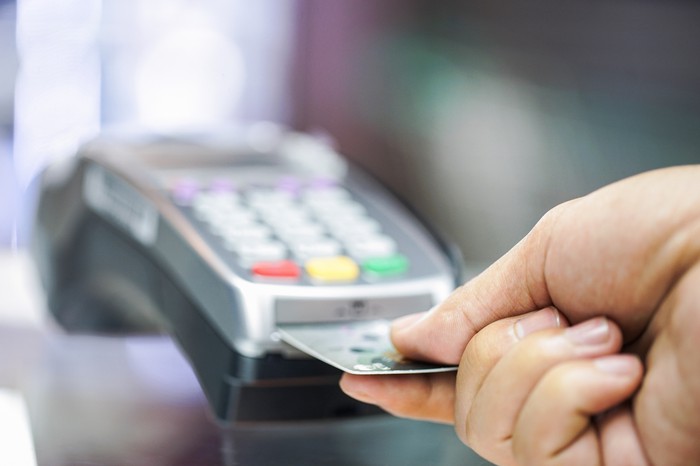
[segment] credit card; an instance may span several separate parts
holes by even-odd
[[[305,353],[351,374],[366,375],[387,375],[444,372],[457,370],[457,366],[447,366],[409,360],[397,352],[390,341],[389,332],[391,323],[388,319],[337,323],[289,324],[278,325],[278,332],[282,340]]]

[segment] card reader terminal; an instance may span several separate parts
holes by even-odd
[[[190,361],[216,416],[223,420],[325,417],[341,414],[360,414],[369,408],[351,403],[336,387],[339,371],[307,356],[280,340],[277,325],[385,319],[428,309],[447,296],[459,281],[460,256],[374,179],[348,163],[331,148],[311,136],[266,125],[255,125],[241,130],[188,135],[106,134],[84,145],[73,160],[48,168],[43,177],[32,246],[53,315],[67,330],[97,332],[169,332]]]

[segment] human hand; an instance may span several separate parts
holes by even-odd
[[[620,404],[636,390],[642,378],[642,364],[636,356],[616,354],[623,345],[619,328],[607,318],[595,318],[566,329],[548,326],[567,327],[554,308],[547,308],[519,318],[502,319],[483,328],[468,344],[462,359],[457,380],[456,429],[463,441],[475,447],[483,456],[497,464],[575,465],[618,464],[623,457],[626,464],[643,465],[647,463],[634,428],[629,407],[621,406],[606,418],[593,416]]]
[[[635,452],[655,464],[684,464],[700,462],[700,420],[693,413],[700,412],[700,354],[692,346],[700,332],[700,181],[700,167],[682,167],[652,172],[625,180],[554,209],[540,221],[531,233],[489,269],[453,293],[444,303],[423,317],[410,316],[396,322],[393,337],[398,350],[411,357],[455,364],[461,361],[458,380],[448,375],[381,378],[345,376],[341,385],[350,394],[402,416],[455,423],[459,436],[477,451],[502,463],[514,462],[517,445],[536,445],[523,432],[539,432],[554,424],[528,407],[536,400],[552,412],[564,415],[582,434],[597,425],[596,444],[615,444],[618,452]],[[514,319],[546,307],[556,308],[572,325],[603,315],[614,333],[619,323],[619,346],[611,345],[590,354],[562,354],[560,360],[543,357],[518,358],[518,354],[546,352],[530,341],[558,340],[564,329],[547,330],[513,340]],[[571,381],[596,371],[595,359],[612,358],[628,368],[627,381],[615,390],[605,388],[602,374],[582,378],[600,386],[578,394],[579,384]],[[622,408],[601,424],[596,416],[629,397],[641,379],[641,369],[631,356],[609,356],[621,349],[637,354],[645,361],[646,371],[640,390],[634,395],[632,408]],[[571,442],[547,460],[554,461],[571,451],[583,456],[580,438],[570,438]],[[508,382],[521,398],[517,403],[496,388]],[[605,400],[583,409],[579,404],[602,390]],[[512,441],[498,453],[490,450],[510,434]],[[547,463],[520,450],[519,459]],[[512,432],[491,430],[496,425],[511,426]],[[474,431],[474,421],[494,418]],[[482,381],[481,390],[469,385],[473,381]],[[542,398],[540,387],[553,387]],[[520,431],[513,418],[522,419]],[[490,411],[501,403],[505,409]],[[599,462],[610,461],[604,455]]]

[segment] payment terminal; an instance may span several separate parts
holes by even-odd
[[[261,123],[242,129],[171,135],[108,133],[84,145],[74,159],[49,167],[43,175],[32,248],[48,297],[49,308],[56,321],[69,331],[116,334],[163,332],[171,334],[192,366],[216,416],[221,420],[298,419],[364,414],[372,409],[345,397],[336,386],[340,372],[282,342],[277,329],[283,325],[387,319],[428,309],[446,297],[460,281],[460,256],[378,182],[350,164],[330,146],[312,136]]]

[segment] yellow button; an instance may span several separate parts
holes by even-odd
[[[344,282],[356,280],[359,275],[359,268],[356,262],[350,258],[345,256],[336,256],[334,257],[322,257],[309,259],[305,265],[306,271],[312,279],[324,281],[340,281]]]

